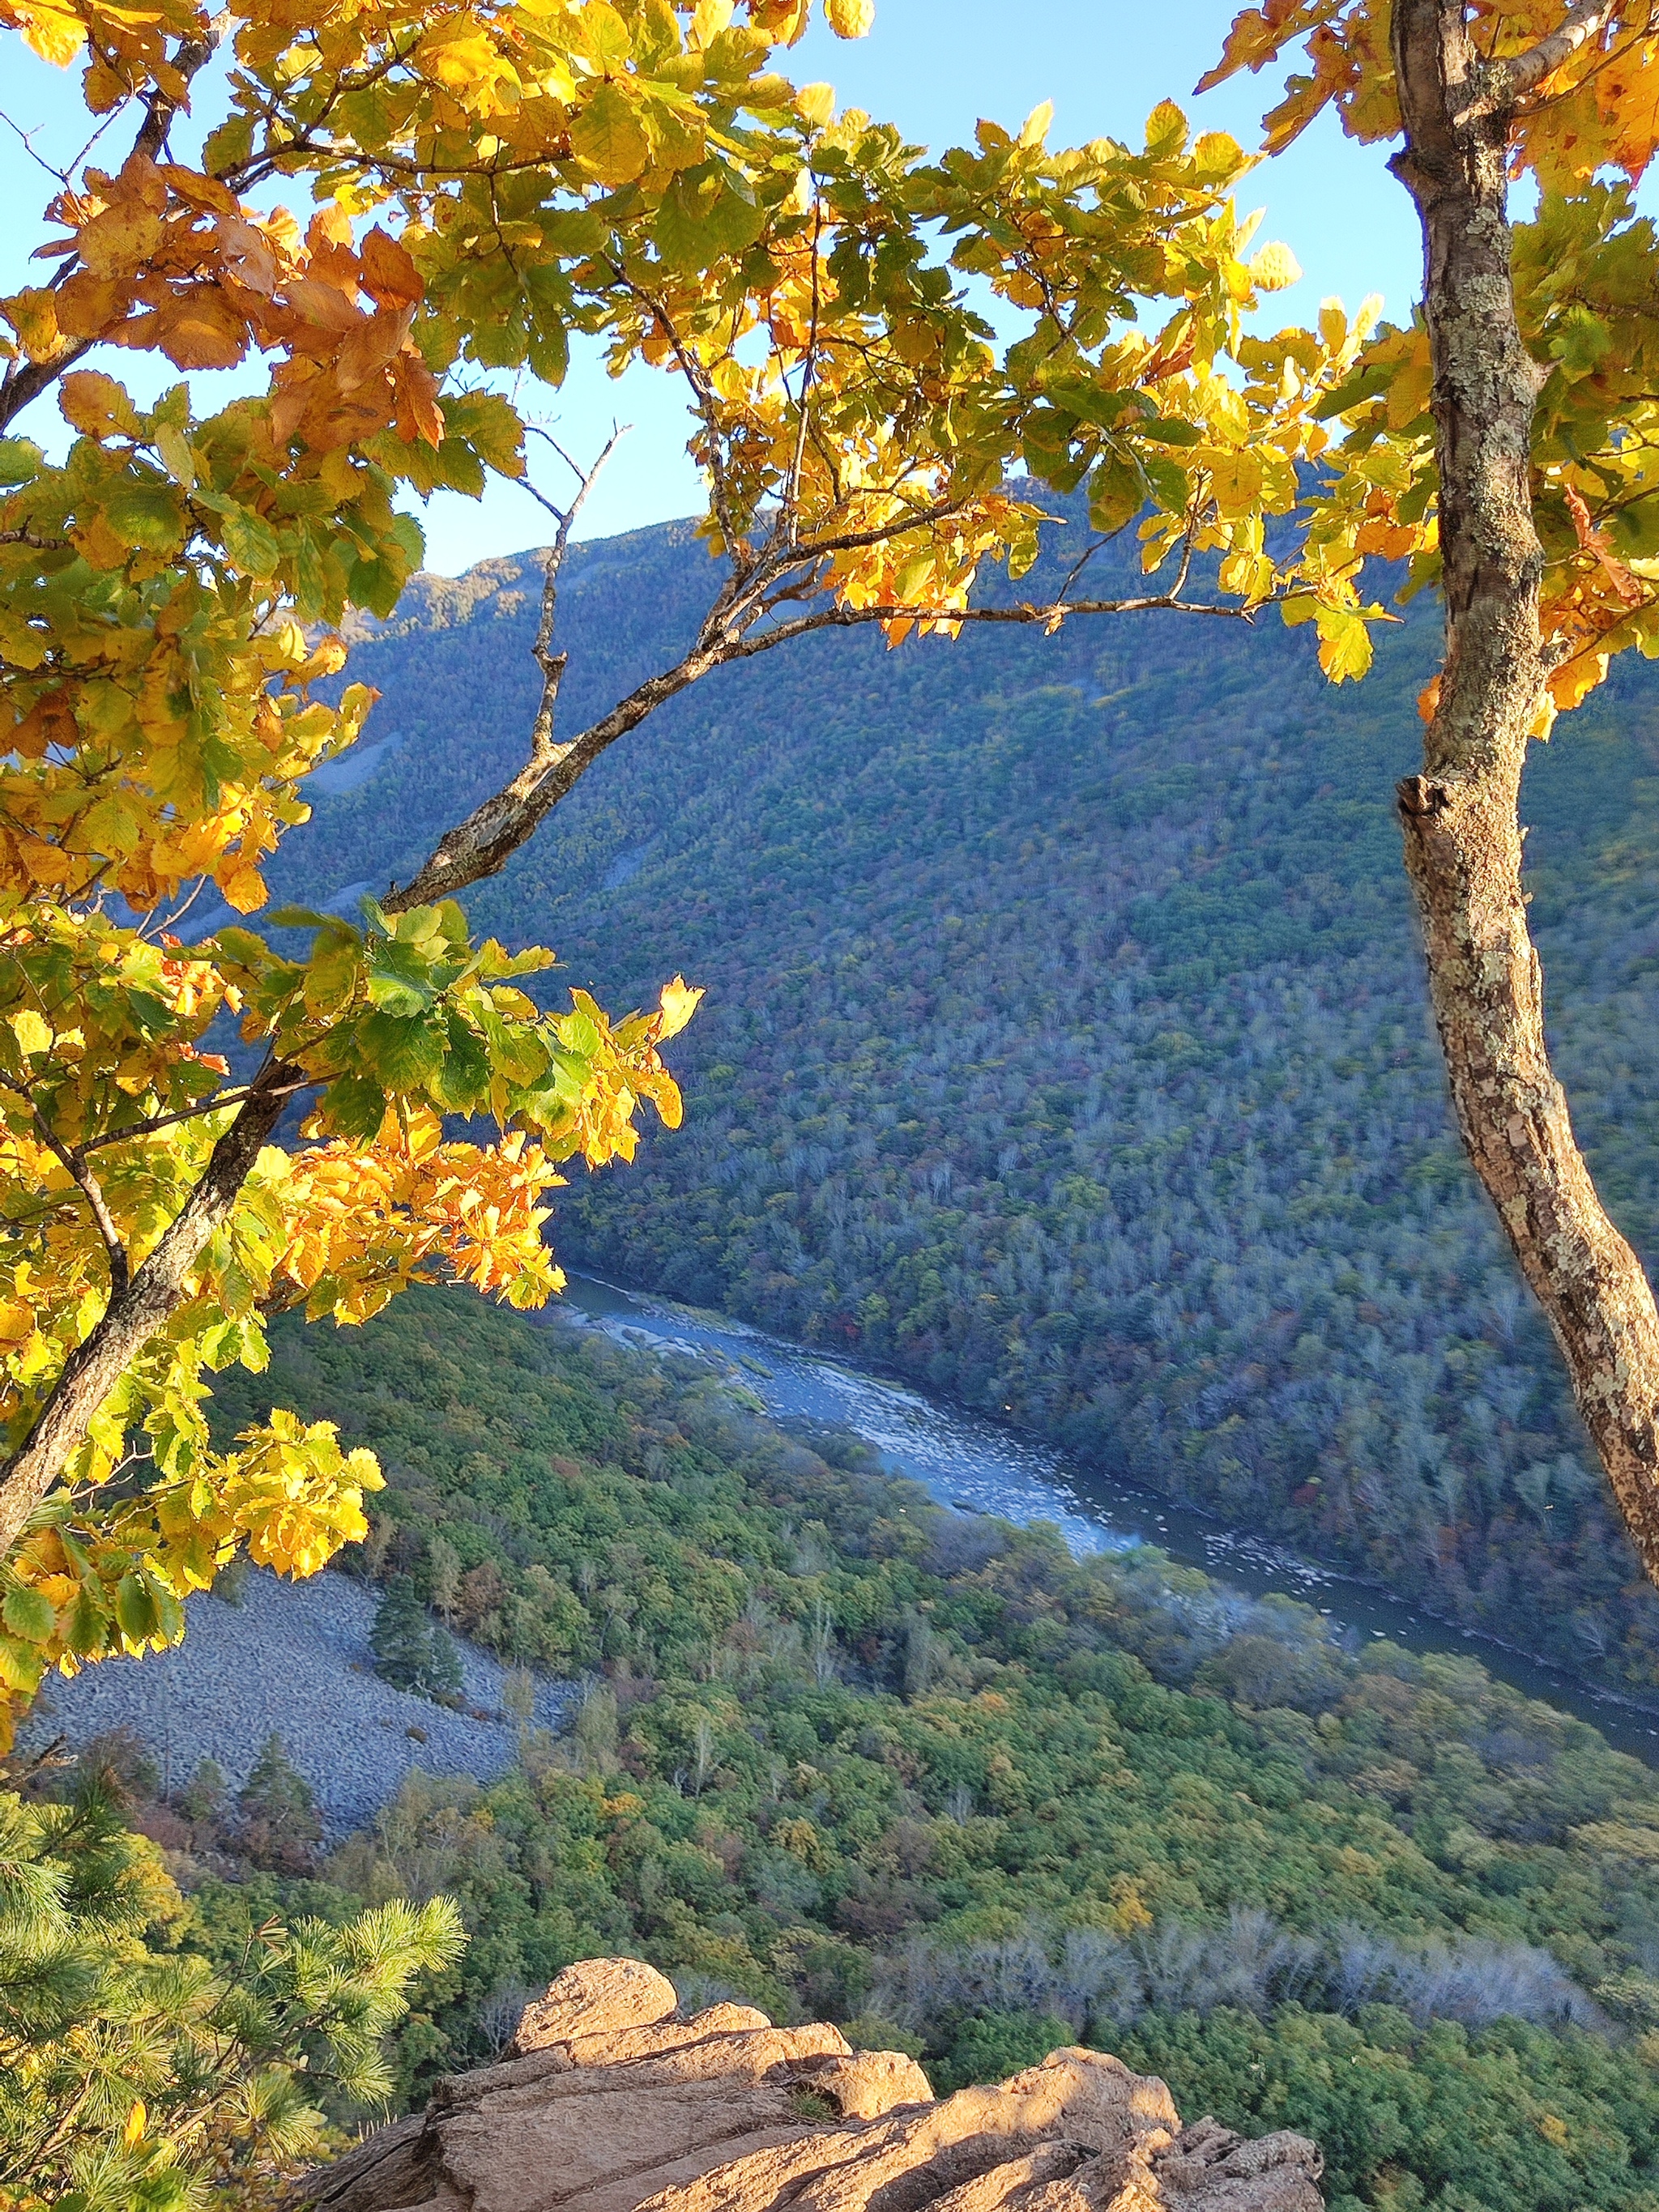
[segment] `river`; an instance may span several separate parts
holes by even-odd
[[[866,1438],[890,1471],[917,1480],[942,1504],[1024,1522],[1053,1521],[1076,1553],[1150,1545],[1256,1597],[1280,1592],[1316,1607],[1349,1646],[1385,1637],[1410,1650],[1476,1656],[1494,1676],[1596,1727],[1616,1747],[1659,1767],[1659,1714],[1485,1635],[1416,1611],[1405,1601],[1146,1490],[1071,1464],[1059,1449],[832,1355],[782,1340],[725,1316],[572,1273],[562,1306],[620,1341],[714,1358],[737,1373],[768,1412],[781,1419],[839,1423]]]

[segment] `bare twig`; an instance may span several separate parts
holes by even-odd
[[[762,591],[759,574],[722,592],[690,648],[673,665],[647,679],[576,738],[538,756],[507,786],[441,840],[411,884],[384,902],[389,912],[456,895],[470,884],[500,870],[604,750],[660,707],[719,666],[751,658],[796,638],[825,630],[895,621],[1019,624],[1055,629],[1069,616],[1161,611],[1251,622],[1256,610],[1188,601],[1165,592],[1118,599],[968,607],[936,616],[911,605],[830,606],[786,623],[764,623],[768,611],[788,595],[785,570],[795,565],[779,559],[768,564],[782,589]]]
[[[49,175],[68,188],[71,184],[71,175],[57,168],[37,152],[33,144],[33,138],[39,134],[40,125],[32,131],[25,129],[3,110],[0,108],[0,124],[11,131],[21,143],[28,156]]]
[[[571,503],[562,510],[538,494],[558,520],[557,534],[547,555],[538,624],[531,652],[544,678],[542,693],[532,731],[528,759],[511,782],[444,837],[410,886],[391,888],[383,903],[386,912],[395,913],[448,896],[483,875],[495,872],[554,802],[550,799],[538,809],[538,794],[571,747],[555,744],[553,735],[557,700],[568,656],[553,649],[558,580],[574,526],[599,474],[630,426],[617,425],[591,468],[582,474]],[[571,466],[575,466],[548,433],[539,432]]]
[[[611,434],[591,468],[580,476],[577,489],[568,507],[558,514],[558,530],[546,562],[539,623],[532,653],[544,678],[544,690],[532,732],[531,766],[544,763],[554,756],[553,731],[557,695],[568,656],[552,650],[556,610],[557,584],[573,528],[598,477],[630,426],[613,425]],[[548,434],[543,434],[569,465],[575,466]]]
[[[210,878],[205,874],[198,878],[193,889],[178,907],[162,921],[154,917],[136,933],[141,940],[150,941],[154,936],[164,937],[172,932],[189,911]]]
[[[0,1765],[0,1773],[3,1773],[8,1788],[16,1789],[26,1784],[45,1767],[70,1763],[63,1756],[68,1746],[67,1735],[60,1733],[40,1750],[27,1756],[18,1753],[15,1761],[9,1758]]]

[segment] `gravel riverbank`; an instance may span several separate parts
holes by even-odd
[[[23,1741],[38,1746],[64,1735],[73,1747],[105,1731],[128,1727],[144,1741],[173,1787],[182,1785],[203,1757],[212,1757],[237,1789],[272,1731],[313,1787],[331,1840],[368,1822],[415,1765],[437,1775],[465,1774],[487,1782],[513,1762],[515,1724],[500,1716],[506,1669],[479,1649],[458,1639],[467,1705],[492,1717],[483,1720],[393,1688],[373,1674],[368,1634],[376,1604],[372,1589],[331,1571],[295,1583],[258,1571],[246,1577],[238,1605],[201,1594],[188,1601],[188,1635],[180,1648],[137,1662],[117,1659],[89,1667],[71,1681],[52,1676],[28,1717]],[[575,1685],[538,1678],[537,1720],[556,1729],[578,1696]]]

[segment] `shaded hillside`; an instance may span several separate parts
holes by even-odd
[[[1076,624],[1053,640],[998,631],[886,652],[869,637],[821,641],[715,677],[614,751],[472,910],[503,934],[551,941],[609,1004],[633,1001],[678,967],[711,988],[683,1053],[692,1100],[686,1128],[568,1197],[562,1249],[628,1278],[856,1349],[1060,1437],[1080,1455],[1377,1574],[1440,1608],[1648,1684],[1659,1680],[1659,1611],[1610,1515],[1547,1340],[1455,1146],[1428,1023],[1389,798],[1418,742],[1414,698],[1433,656],[1431,610],[1386,635],[1374,678],[1339,693],[1322,684],[1302,633],[1157,617]],[[1604,1188],[1638,1244],[1656,1249],[1654,1022],[1658,690],[1644,669],[1621,674],[1535,763],[1527,787],[1531,858],[1562,1064]],[[351,672],[382,687],[377,735],[398,738],[360,790],[327,798],[290,851],[312,898],[413,864],[434,833],[516,763],[534,702],[529,648],[538,571],[526,561],[418,586],[395,623],[359,645]],[[566,728],[672,648],[709,589],[706,555],[678,527],[587,548],[568,591]]]

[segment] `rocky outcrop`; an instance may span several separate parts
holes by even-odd
[[[920,2067],[902,2054],[854,2052],[833,2026],[779,2028],[753,2008],[724,2003],[681,2021],[672,1984],[641,1961],[605,1959],[569,1967],[525,2014],[512,2054],[501,2063],[441,2082],[425,2112],[380,2131],[302,2185],[295,2202],[316,2212],[1316,2212],[1321,2154],[1305,2138],[1281,2133],[1247,2142],[1208,2118],[1183,2129],[1166,2086],[1094,2051],[1065,2049],[997,2087],[971,2088],[937,2102]]]

